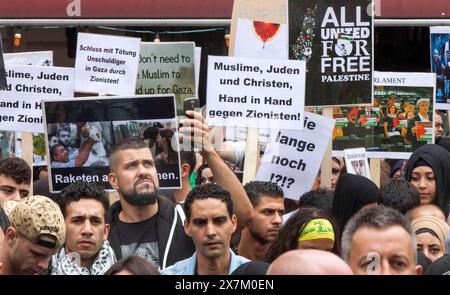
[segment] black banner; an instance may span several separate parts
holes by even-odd
[[[6,79],[6,74],[4,60],[3,55],[3,51],[2,38],[0,34],[0,90],[2,90],[6,89],[7,82]]]
[[[371,1],[365,0],[349,0],[345,1],[337,0],[289,0],[288,4],[289,32],[289,59],[306,60],[307,66],[305,106],[321,106],[363,104],[371,104],[372,90],[372,39],[373,29],[372,18],[368,13],[371,9]]]

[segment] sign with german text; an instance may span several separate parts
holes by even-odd
[[[6,65],[6,74],[8,81],[5,90],[0,91],[0,130],[8,130],[13,131],[42,133],[44,131],[41,106],[41,99],[49,99],[73,97],[74,93],[74,70],[70,68],[39,66]]]
[[[370,179],[370,172],[369,165],[365,148],[354,148],[350,149],[345,149],[344,151],[346,167],[348,173],[365,177]]]
[[[160,188],[177,188],[181,187],[179,151],[174,94],[160,96],[151,95],[143,96],[89,97],[60,100],[44,100],[43,104],[45,113],[45,135],[51,191],[58,192],[75,181],[94,182],[101,183],[107,189],[111,189],[108,179],[109,167],[109,158],[112,148],[127,138],[138,137],[148,140],[149,150],[152,154],[156,167]]]
[[[207,120],[211,125],[220,126],[233,126],[280,129],[303,129],[304,103],[305,63],[301,61],[253,59],[227,57],[209,56],[208,63],[207,102]]]
[[[83,33],[78,33],[77,48],[75,67],[75,91],[80,92],[121,95],[133,95],[135,91],[139,58],[140,44],[141,39],[137,38]]]
[[[306,112],[305,117],[304,130],[277,130],[271,140],[267,147],[256,177],[257,180],[275,182],[279,184],[283,190],[286,197],[296,200],[304,193],[310,190],[319,170],[322,160],[324,154],[331,136],[334,125],[334,120],[317,114]]]

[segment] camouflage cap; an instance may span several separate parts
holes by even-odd
[[[34,243],[38,244],[42,244],[41,235],[48,235],[56,238],[56,245],[50,245],[46,242],[43,246],[54,248],[59,248],[64,244],[66,231],[64,218],[58,205],[48,197],[36,195],[22,199],[8,214],[11,224],[18,232]]]

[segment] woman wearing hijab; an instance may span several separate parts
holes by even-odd
[[[345,226],[350,218],[361,209],[364,207],[376,206],[378,197],[379,189],[373,182],[365,177],[346,173],[341,175],[338,181],[334,195],[332,210],[333,216],[337,223],[340,232],[343,232]]]
[[[446,253],[446,249],[445,240],[450,229],[450,228],[446,223],[439,219],[433,216],[424,216],[413,220],[411,224],[413,228],[416,235],[418,251],[421,252],[433,262],[434,261],[441,257]]]
[[[441,208],[447,218],[449,214],[450,188],[448,181],[450,178],[450,153],[444,148],[435,144],[428,144],[422,146],[413,152],[407,164],[405,174],[405,179],[413,184],[419,192],[421,200],[421,204],[435,204]]]
[[[329,251],[339,255],[338,241],[339,234],[331,217],[321,209],[310,207],[302,207],[291,217],[281,229],[276,240],[272,244],[268,251],[266,261],[270,263],[274,261],[278,257],[289,250],[300,249],[315,249]]]

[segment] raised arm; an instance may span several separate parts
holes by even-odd
[[[216,151],[215,151],[211,142],[211,135],[209,132],[209,127],[201,114],[193,111],[187,111],[186,115],[195,118],[193,119],[184,119],[180,122],[184,125],[180,129],[180,134],[182,134],[183,138],[189,137],[194,133],[194,141],[196,145],[200,150],[200,153],[204,159],[206,159],[216,182],[220,186],[230,192],[234,207],[234,213],[236,214],[238,221],[238,229],[241,229],[247,225],[253,214],[253,208],[243,187],[239,180],[234,173],[225,163]]]

